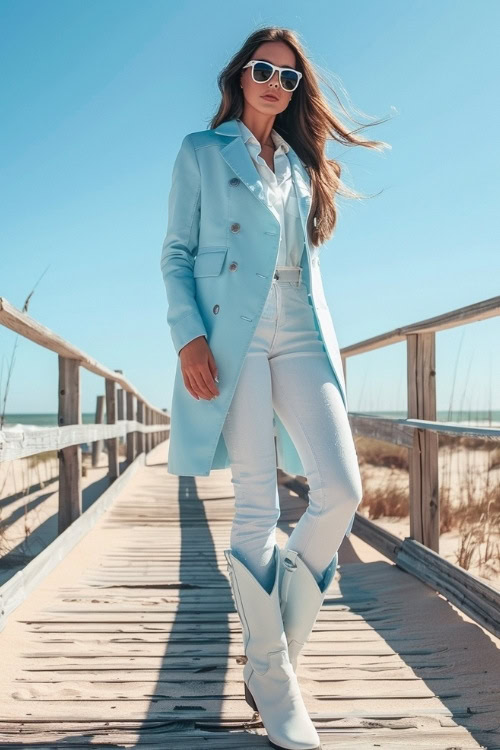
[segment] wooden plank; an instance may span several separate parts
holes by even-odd
[[[20,747],[49,742],[85,747],[97,744],[159,748],[256,748],[266,746],[265,730],[242,697],[242,628],[232,599],[223,552],[229,540],[234,508],[230,472],[222,471],[200,481],[166,474],[164,461],[165,447],[160,445],[106,514],[45,582],[36,602],[26,601],[3,631],[4,645],[13,637],[16,648],[5,648],[4,678],[0,683],[0,743]],[[307,707],[325,748],[408,748],[436,750],[484,747],[477,735],[496,743],[499,710],[495,696],[499,667],[498,654],[481,629],[463,622],[455,611],[424,584],[382,556],[361,563],[363,542],[352,535],[341,547],[339,567],[302,655],[297,674]],[[282,546],[306,505],[281,485],[282,516],[277,530],[278,541]]]
[[[500,591],[475,575],[439,555],[411,538],[406,538],[400,547],[397,555],[396,564],[444,595],[494,635],[500,638]]]
[[[144,464],[144,453],[109,487],[87,510],[24,567],[20,570],[0,587],[0,632],[7,626],[9,616],[16,608],[20,606],[44,579],[49,575],[84,536],[94,527],[100,516],[110,508],[116,497],[123,489],[125,484],[131,480],[138,467]]]
[[[360,537],[364,541],[394,562],[396,561],[399,550],[402,544],[402,540],[398,537],[374,522],[366,518],[358,512],[356,513],[352,529],[352,533]]]
[[[396,537],[373,521],[365,518],[357,512],[351,532],[393,561],[402,569],[410,573],[428,585],[434,590],[445,596],[475,621],[496,637],[500,637],[500,591],[479,577],[442,557],[437,553],[409,536],[402,540]]]
[[[65,448],[69,446],[75,446],[100,440],[106,440],[116,437],[125,437],[129,432],[158,433],[162,434],[165,429],[163,424],[145,425],[133,420],[123,420],[114,424],[72,424],[60,426],[47,427],[5,428],[0,431],[0,462]]]
[[[414,437],[416,430],[450,434],[461,436],[473,436],[485,439],[500,440],[500,427],[487,427],[449,422],[441,422],[436,420],[411,418],[387,418],[359,412],[349,412],[348,416],[353,434],[381,440],[392,444],[401,445],[413,449]]]
[[[150,749],[186,750],[186,739],[190,750],[200,750],[208,746],[217,750],[257,750],[269,746],[265,738],[265,732],[259,722],[246,721],[213,723],[207,728],[205,722],[193,722],[189,733],[189,719],[147,723],[145,727],[127,728],[115,725],[113,721],[80,726],[76,730],[83,735],[91,733],[95,742],[105,743],[106,747],[139,747],[145,750]],[[497,750],[499,746],[479,745],[463,732],[459,741],[456,730],[441,729],[438,738],[432,730],[423,731],[404,726],[395,726],[389,731],[377,731],[377,721],[367,719],[362,727],[354,731],[340,729],[336,731],[318,729],[323,750],[372,750],[383,748],[396,748],[400,750],[403,746],[420,750],[470,750],[482,747]],[[76,748],[90,747],[81,737],[68,736],[60,728],[52,730],[53,742],[63,741],[65,745]],[[48,731],[41,726],[38,732],[35,725],[30,730],[30,738],[39,750],[53,750],[55,744],[45,744]],[[27,748],[22,744],[17,744],[17,737],[13,744],[8,743],[11,748]],[[9,737],[7,733],[0,733],[0,740]]]

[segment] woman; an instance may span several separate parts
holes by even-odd
[[[274,26],[253,32],[219,77],[222,101],[209,129],[186,135],[174,164],[168,210],[168,227],[162,251],[161,266],[168,299],[167,321],[178,356],[172,404],[168,472],[180,475],[208,475],[211,469],[231,466],[236,505],[229,549],[224,550],[235,604],[242,623],[246,660],[243,672],[246,700],[260,714],[272,747],[292,749],[320,748],[319,738],[305,707],[295,673],[298,655],[311,631],[337,565],[337,551],[345,534],[349,534],[362,491],[357,455],[349,423],[341,357],[319,274],[319,248],[332,235],[336,218],[334,195],[340,188],[340,167],[323,153],[329,134],[344,144],[379,148],[380,141],[362,141],[347,131],[329,109],[295,33]],[[307,476],[310,502],[282,551],[275,542],[275,529],[280,514],[276,466]]]

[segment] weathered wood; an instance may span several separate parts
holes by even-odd
[[[144,406],[143,401],[139,399],[137,403],[137,423],[144,423]],[[138,454],[144,451],[144,440],[142,431],[138,431],[136,434],[137,444],[137,452]]]
[[[497,316],[500,314],[500,295],[442,314],[418,322],[399,327],[390,331],[341,348],[340,352],[342,357],[348,357],[374,350],[386,346],[403,341],[410,335],[415,334],[435,332]]]
[[[68,342],[48,328],[44,326],[24,312],[10,304],[4,297],[0,297],[0,324],[12,330],[30,340],[42,346],[55,352],[65,358],[78,361],[80,366],[102,377],[112,379],[125,390],[142,399],[154,412],[158,409],[146,399],[140,393],[123,375],[111,370],[98,362],[84,352]]]
[[[117,387],[116,399],[117,405],[117,417],[118,421],[125,419],[125,391],[121,388]],[[126,436],[124,435],[118,440],[119,449],[120,451],[120,446],[125,445]]]
[[[413,446],[415,427],[402,424],[400,420],[369,415],[349,412],[348,416],[352,431],[354,435],[368,437],[393,444],[401,445],[408,448]]]
[[[351,532],[393,561],[400,567],[415,576],[451,601],[471,617],[475,621],[495,636],[500,638],[500,591],[472,573],[449,561],[410,536],[401,540],[374,522],[365,518],[357,511]]]
[[[95,742],[102,743],[107,747],[138,747],[147,750],[187,750],[201,750],[208,747],[212,750],[259,750],[269,747],[261,722],[218,716],[216,712],[205,714],[203,719],[192,716],[192,712],[185,712],[180,716],[173,712],[166,715],[164,720],[146,719],[142,722],[93,721],[71,723],[83,737],[93,736]],[[409,723],[406,716],[376,712],[366,714],[354,721],[352,731],[343,728],[330,730],[321,728],[321,719],[317,718],[317,727],[321,740],[322,750],[378,750],[382,748],[401,750],[401,736],[404,732],[405,747],[417,750],[475,750],[482,748],[498,750],[498,745],[479,745],[475,739],[464,730],[456,727],[453,721],[450,729],[443,728],[442,723],[438,733],[431,728],[421,729]],[[56,722],[35,722],[27,720],[24,730],[29,732],[30,738],[38,750],[53,750],[60,742],[68,742],[68,736]],[[0,722],[0,739],[5,740],[12,750],[27,747],[18,743],[17,728],[6,722]],[[72,736],[71,747],[92,747],[83,740],[75,741]],[[379,718],[391,727],[379,729]],[[484,742],[490,741],[489,733],[483,733]],[[333,717],[327,720],[331,726],[337,720]],[[52,738],[52,743],[48,744],[47,736]],[[443,720],[449,715],[443,713]]]
[[[229,542],[234,506],[230,471],[215,472],[211,478],[189,481],[168,475],[159,458],[163,445],[149,465],[142,465],[132,486],[118,497],[103,519],[80,544],[77,555],[68,557],[57,577],[43,587],[43,597],[10,621],[3,634],[4,643],[11,636],[17,647],[4,650],[4,677],[0,683],[0,742],[22,746],[72,744],[76,747],[137,745],[146,748],[255,748],[266,745],[265,730],[243,698],[242,629],[231,594],[223,552]],[[496,699],[499,651],[481,629],[464,622],[457,612],[413,576],[382,558],[362,563],[355,533],[340,547],[339,566],[299,662],[298,678],[308,711],[320,735],[324,750],[408,747],[417,750],[494,747],[499,740],[500,708]],[[305,508],[305,502],[285,493],[276,538],[281,547]]]
[[[7,461],[53,450],[59,450],[69,446],[117,437],[125,438],[129,432],[161,432],[162,428],[158,425],[145,425],[133,420],[124,420],[111,425],[103,424],[80,424],[33,429],[15,428],[7,428],[0,432],[0,462]]]
[[[116,437],[112,437],[106,441],[108,456],[108,473],[109,481],[112,482],[118,477],[119,473],[118,446],[118,441]],[[116,424],[116,383],[112,380],[106,379],[105,383],[106,405],[106,418],[107,424]]]
[[[399,550],[402,544],[402,540],[373,521],[366,518],[357,511],[351,532],[355,534],[365,542],[396,563]]]
[[[145,433],[145,447],[146,453],[150,453],[152,442],[150,433]],[[148,427],[151,423],[151,412],[148,406],[145,406],[145,422]]]
[[[116,408],[116,412],[117,420],[123,419],[125,418],[124,405],[124,390],[117,385],[115,390]],[[117,443],[118,454],[117,458],[118,466],[119,467],[120,457],[120,448],[123,443],[123,441],[118,438]],[[115,372],[119,374],[123,374],[123,370],[119,369],[115,369]],[[119,468],[118,469],[119,474]]]
[[[377,439],[390,443],[404,446],[413,449],[415,430],[423,430],[438,433],[453,434],[459,436],[475,436],[483,439],[500,440],[500,427],[484,427],[465,424],[442,422],[434,420],[428,420],[412,418],[386,418],[360,412],[349,412],[348,416],[353,433],[357,435]]]
[[[495,636],[500,638],[500,591],[470,572],[441,557],[439,554],[413,539],[407,537],[400,546],[396,559],[396,564],[429,585],[434,589],[444,595],[472,618]]]
[[[136,456],[136,432],[127,432],[126,443],[126,455],[128,463],[132,463]],[[127,392],[126,397],[126,412],[128,420],[136,420],[135,398],[131,392]]]
[[[160,436],[159,440],[161,441],[165,439],[166,437],[166,429],[165,431],[166,423],[166,417],[164,413],[160,413],[159,415],[159,419],[160,423],[163,427],[163,432],[162,430],[159,434]]]
[[[96,401],[96,405],[95,424],[102,424],[104,420],[104,396],[98,394]],[[103,446],[103,440],[97,440],[92,443],[92,457],[91,462],[93,467],[96,467],[98,465]]]
[[[410,536],[437,552],[439,551],[439,486],[438,463],[438,437],[436,433],[426,430],[416,430],[414,434],[414,442],[409,454],[410,522]],[[407,375],[408,397],[408,417],[436,421],[435,342],[435,332],[428,332],[408,335],[407,340]]]
[[[125,419],[124,395],[125,391],[121,388],[117,388],[116,398],[117,408],[117,417],[118,421]]]
[[[0,632],[6,626],[8,617],[17,607],[25,601],[28,597],[50,573],[69,553],[75,546],[95,525],[103,513],[112,505],[119,493],[123,491],[125,485],[134,475],[138,467],[144,465],[144,455],[142,455],[122,473],[120,477],[108,488],[75,520],[45,548],[11,578],[0,586]]]
[[[82,509],[81,474],[81,446],[74,444],[63,448],[59,452],[59,497],[58,528],[59,534],[63,531],[77,518],[81,515]],[[58,426],[81,424],[80,388],[80,371],[78,361],[59,356],[58,415]]]

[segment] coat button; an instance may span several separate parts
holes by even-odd
[[[213,308],[213,313],[216,314],[218,313],[220,308],[219,304],[215,304]]]
[[[240,229],[240,224],[238,223],[233,223],[230,228],[232,229],[230,230],[234,233],[238,232]]]
[[[234,271],[232,270],[236,270],[238,264],[236,262],[232,262],[229,266],[229,270]]]
[[[232,186],[236,186],[240,184],[240,179],[236,177],[229,179],[229,184]]]

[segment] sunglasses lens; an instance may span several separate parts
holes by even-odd
[[[298,83],[298,77],[296,72],[292,70],[286,70],[281,72],[281,81],[283,86],[285,90],[289,91],[293,91],[296,87]]]
[[[254,65],[253,70],[254,79],[258,82],[264,82],[270,79],[272,72],[272,67],[268,64],[264,62],[259,62]]]

